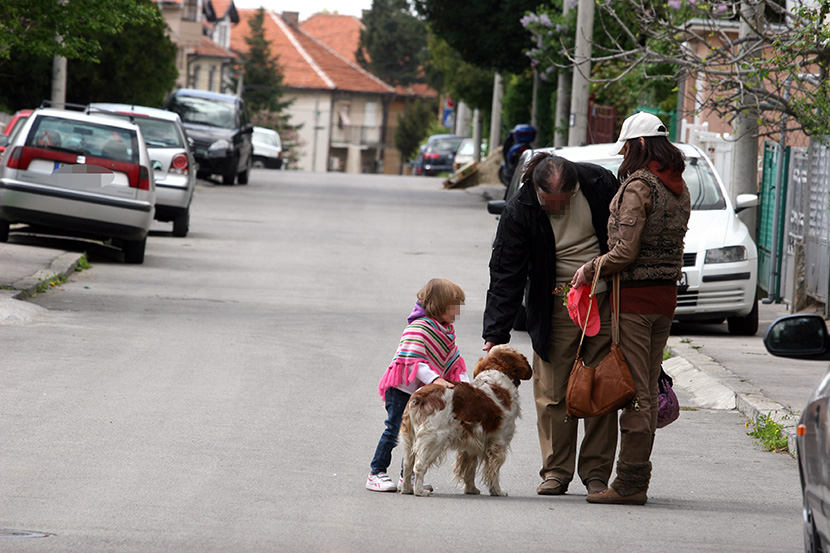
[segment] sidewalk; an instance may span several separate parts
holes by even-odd
[[[81,253],[18,244],[0,243],[0,324],[22,322],[30,318],[39,307],[30,303],[18,301],[37,293],[38,287],[56,277],[65,277],[74,272],[82,255]]]
[[[769,325],[779,317],[792,314],[784,304],[760,304],[759,305],[759,329],[755,337],[735,338],[718,342],[717,338],[695,336],[692,332],[685,336],[682,328],[669,338],[668,346],[674,356],[664,362],[664,370],[674,379],[674,384],[690,396],[696,406],[713,409],[737,409],[752,422],[762,416],[768,416],[780,424],[788,439],[789,453],[794,457],[796,452],[795,443],[796,429],[801,411],[828,370],[827,362],[798,360],[774,357],[768,354],[763,344],[763,338]],[[702,342],[709,342],[709,348],[702,346]],[[713,342],[717,342],[717,348],[711,348]]]

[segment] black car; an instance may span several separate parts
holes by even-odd
[[[797,428],[796,446],[803,501],[803,514],[805,549],[806,553],[816,553],[830,550],[830,417],[827,412],[830,407],[830,373],[818,385],[802,412]],[[799,359],[830,360],[830,338],[825,321],[821,316],[812,314],[800,314],[781,317],[770,326],[764,338],[765,347],[772,355]]]
[[[455,155],[465,137],[453,135],[432,135],[427,142],[426,148],[421,158],[417,173],[419,175],[424,175],[433,176],[443,172],[453,172],[453,164]]]
[[[192,148],[198,167],[197,177],[203,178],[212,174],[220,175],[224,184],[232,185],[237,177],[239,184],[247,184],[253,161],[252,136],[253,130],[244,100],[235,96],[191,89],[179,89],[170,96],[164,105],[165,109],[178,113],[188,136],[192,141]]]

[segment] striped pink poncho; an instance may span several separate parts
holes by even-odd
[[[380,381],[378,388],[379,395],[384,398],[387,389],[409,384],[416,379],[418,364],[422,362],[427,364],[444,379],[458,382],[461,375],[466,373],[466,365],[455,343],[455,334],[452,324],[446,327],[427,316],[409,320],[410,324],[405,328],[396,354]]]

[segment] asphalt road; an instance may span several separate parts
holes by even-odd
[[[194,202],[190,236],[173,239],[167,225],[159,225],[149,241],[144,265],[124,265],[115,252],[72,241],[60,246],[89,249],[93,267],[32,301],[46,309],[29,324],[0,326],[3,356],[0,400],[0,530],[46,532],[47,538],[0,537],[0,550],[19,552],[295,552],[482,551],[795,552],[801,550],[800,493],[795,459],[765,452],[746,435],[745,420],[735,411],[684,410],[679,421],[658,433],[649,503],[643,507],[588,505],[578,481],[563,498],[537,497],[539,455],[530,385],[521,386],[524,414],[501,478],[510,497],[466,496],[452,483],[450,461],[427,474],[437,493],[430,498],[371,493],[362,488],[385,415],[375,387],[397,344],[417,290],[431,277],[448,277],[464,287],[468,299],[457,325],[459,346],[470,367],[478,360],[490,241],[496,224],[479,192],[443,190],[438,179],[254,171],[249,186],[200,185]],[[529,356],[527,335],[516,335],[512,343]],[[12,237],[16,240],[55,246],[48,240]]]

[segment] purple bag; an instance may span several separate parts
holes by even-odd
[[[659,390],[658,397],[658,405],[657,428],[661,428],[666,426],[674,421],[679,417],[680,411],[680,407],[677,397],[672,388],[673,380],[661,369],[661,373],[658,380],[658,386]]]

